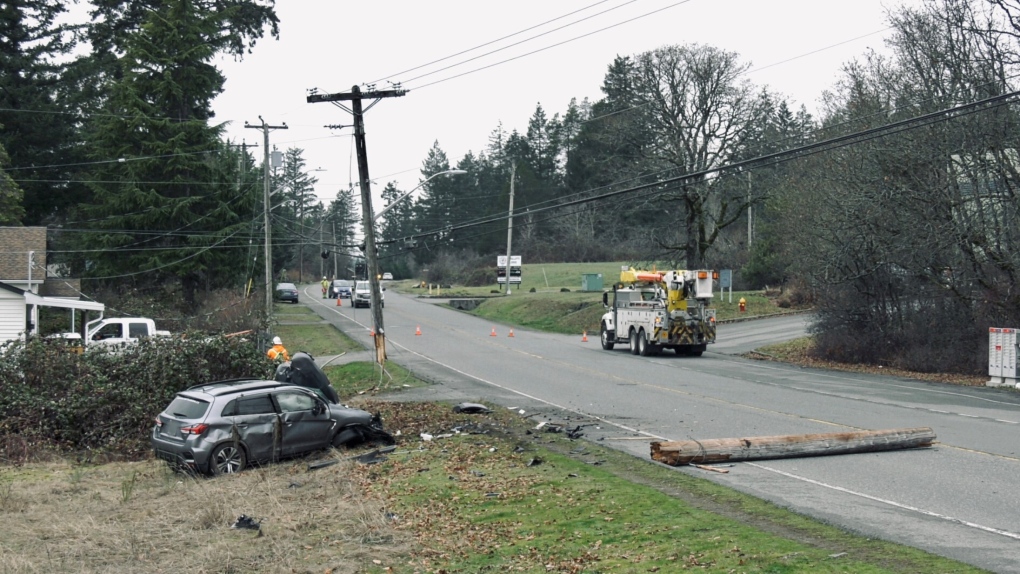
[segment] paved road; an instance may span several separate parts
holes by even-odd
[[[679,357],[669,353],[656,357],[635,357],[623,349],[602,351],[597,337],[566,336],[517,329],[511,339],[508,328],[388,291],[385,312],[389,358],[438,383],[422,391],[423,399],[468,400],[523,409],[531,416],[566,419],[572,424],[587,424],[586,436],[648,460],[648,441],[773,435],[929,426],[938,434],[938,444],[930,449],[746,463],[738,463],[727,476],[680,467],[679,472],[689,472],[863,534],[907,544],[998,572],[1020,572],[1020,457],[1017,439],[1020,426],[1020,393],[990,388],[968,388],[852,373],[838,373],[746,360],[736,355],[765,342],[803,334],[806,319],[801,316],[719,325],[719,342],[701,358]],[[367,343],[371,311],[356,310],[307,297],[320,314]]]

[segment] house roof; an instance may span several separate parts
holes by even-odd
[[[25,291],[21,289],[5,283],[0,282],[0,289],[2,289],[20,295],[25,293]]]
[[[43,306],[64,308],[102,312],[105,311],[105,305],[101,303],[90,301],[85,301],[75,298],[43,297],[5,283],[0,281],[0,289],[24,296],[26,304]]]
[[[33,281],[45,279],[46,259],[46,249],[47,227],[0,227],[0,281],[24,281],[28,279],[28,252],[35,251],[33,259],[34,264]]]

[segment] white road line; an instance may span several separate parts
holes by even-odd
[[[917,513],[973,528],[990,533],[1001,535],[1013,539],[1020,540],[1020,534],[978,524],[938,513],[899,503],[889,500],[862,493],[797,475],[755,463],[747,462],[745,464],[790,478],[825,488],[834,490],[848,494]]]

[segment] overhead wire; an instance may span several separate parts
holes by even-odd
[[[479,49],[541,27],[564,18],[584,11],[609,1],[610,0],[601,0],[584,7],[518,31],[453,54],[392,74],[383,77],[367,83],[372,84],[421,69]]]
[[[622,195],[651,190],[662,193],[662,187],[729,171],[754,168],[767,163],[774,164],[856,144],[953,119],[951,115],[964,116],[1009,104],[1011,100],[1020,96],[1020,90],[1008,93],[875,127],[795,147],[681,175],[604,193],[590,197],[582,198],[530,210],[530,215],[557,209],[599,201]],[[380,243],[393,243],[397,241],[419,239],[505,220],[520,215],[516,210],[514,214],[500,214],[466,223],[456,224]]]
[[[461,61],[408,79],[404,81],[400,82],[401,85],[448,70],[514,47],[548,35],[591,19],[605,14],[637,1],[638,0],[630,0],[624,3],[564,25],[541,33],[497,49]]]
[[[415,87],[409,89],[419,90],[424,88],[488,69],[538,53],[600,33],[661,12],[677,6],[690,2],[692,0],[681,0],[672,4],[620,22],[577,36],[552,44],[548,46],[477,68]]]

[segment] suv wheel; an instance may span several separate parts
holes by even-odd
[[[217,447],[213,452],[210,458],[210,474],[214,475],[229,474],[241,472],[246,466],[247,460],[246,454],[241,446],[234,443],[226,443]]]

